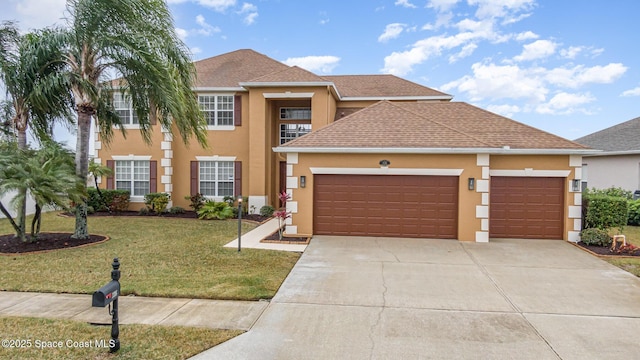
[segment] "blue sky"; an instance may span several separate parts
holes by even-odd
[[[197,60],[242,48],[250,48],[290,65],[298,65],[318,74],[367,74],[390,73],[453,95],[455,101],[464,101],[569,139],[573,139],[640,116],[640,58],[636,49],[640,26],[636,16],[640,11],[640,1],[632,0],[354,0],[347,1],[318,0],[169,0],[177,31]],[[0,20],[17,19],[23,30],[51,25],[64,17],[65,0],[1,0],[3,9]]]

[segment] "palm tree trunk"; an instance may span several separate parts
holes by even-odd
[[[35,241],[40,231],[41,219],[42,211],[41,207],[37,204],[35,206],[35,212],[34,217],[32,221],[31,228],[31,241]]]
[[[26,241],[26,235],[23,230],[22,232],[21,232],[18,224],[16,223],[11,215],[1,202],[0,203],[0,210],[10,222],[12,226],[16,232],[16,236],[20,237],[21,241],[27,242]]]
[[[94,113],[93,109],[86,105],[78,105],[77,110],[78,115],[76,153],[75,157],[76,173],[82,180],[82,186],[86,189],[86,181],[88,174],[88,168],[89,146],[92,114]],[[76,206],[76,214],[75,229],[73,238],[78,239],[85,239],[89,238],[87,219],[87,205],[85,200]]]
[[[26,242],[26,209],[27,197],[28,195],[26,189],[21,189],[19,195],[22,200],[18,205],[18,209],[17,218],[19,225],[19,229],[16,235]],[[19,151],[23,151],[27,149],[26,130],[26,121],[23,119],[22,121],[16,120],[17,136],[17,142]]]

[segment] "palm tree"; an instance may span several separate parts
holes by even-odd
[[[106,208],[111,214],[111,207],[106,203],[98,183],[98,177],[109,176],[113,174],[113,170],[107,166],[97,163],[92,160],[89,162],[88,169],[88,173],[93,177],[95,185],[96,190],[99,196],[101,201]]]
[[[3,102],[2,115],[7,118],[2,120],[3,128],[12,129],[16,131],[18,148],[23,150],[27,149],[27,130],[30,126],[40,141],[49,138],[54,121],[66,118],[69,122],[73,122],[70,116],[70,95],[63,84],[51,81],[51,76],[57,74],[61,66],[52,61],[60,56],[56,48],[47,48],[47,44],[42,41],[49,31],[43,30],[20,36],[15,23],[5,21],[0,24],[0,79],[4,85],[8,101]],[[26,201],[18,206],[18,220],[23,230],[25,226],[26,216]],[[22,192],[18,198],[26,200],[26,194]]]
[[[84,194],[81,181],[75,176],[74,156],[59,144],[51,141],[45,141],[39,150],[19,149],[15,143],[8,143],[0,145],[0,196],[10,192],[16,193],[9,205],[15,209],[25,202],[26,193],[32,196],[36,204],[36,211],[32,222],[30,236],[28,236],[24,224],[15,221],[5,206],[0,201],[0,210],[9,220],[15,231],[17,237],[24,241],[35,241],[40,230],[42,208],[47,205],[55,206],[67,209],[70,201],[81,201]]]
[[[58,35],[50,38],[65,52],[61,60],[67,67],[63,75],[71,90],[77,115],[77,136],[75,166],[77,175],[86,180],[88,175],[89,138],[92,118],[96,120],[102,141],[108,144],[113,135],[113,127],[118,126],[126,136],[112,103],[114,88],[126,94],[131,101],[145,141],[150,142],[152,119],[157,119],[164,128],[169,129],[175,126],[186,144],[193,135],[201,145],[206,146],[205,123],[192,90],[195,79],[195,70],[185,46],[176,35],[172,18],[165,1],[151,0],[67,0],[68,28],[59,31]],[[88,238],[86,202],[77,207],[74,238]],[[116,81],[106,81],[111,72],[121,77]]]

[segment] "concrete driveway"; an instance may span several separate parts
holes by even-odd
[[[590,255],[563,241],[528,240],[495,240],[489,243],[465,243],[443,240],[316,236],[313,240],[264,313],[249,332],[198,355],[197,359],[530,359],[636,359],[640,353],[640,279]]]

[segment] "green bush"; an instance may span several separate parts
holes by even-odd
[[[640,226],[640,199],[636,200],[631,200],[628,202],[629,206],[628,223],[628,225],[636,226]]]
[[[273,206],[267,205],[260,207],[260,215],[263,216],[268,217],[272,216],[275,210]]]
[[[208,220],[215,219],[222,220],[230,218],[233,216],[233,208],[228,205],[228,203],[224,202],[207,201],[197,213],[199,219],[204,219]]]
[[[585,189],[585,195],[600,195],[614,197],[621,197],[626,199],[631,200],[633,195],[633,192],[624,189],[620,187],[611,187],[606,189],[597,189],[593,188],[589,189]]]
[[[165,193],[149,193],[144,196],[145,203],[149,209],[159,215],[165,212],[167,208],[170,198],[169,194]]]
[[[150,214],[151,212],[151,210],[147,207],[143,207],[138,211],[138,215],[142,215],[145,216]]]
[[[612,242],[611,238],[606,231],[601,229],[595,228],[590,228],[582,230],[581,235],[581,241],[587,245],[604,246],[602,247],[610,246]]]
[[[189,196],[185,196],[185,200],[189,200],[190,201],[190,205],[189,206],[196,212],[200,210],[204,204],[206,200],[204,196],[200,193],[197,193],[197,194]]]
[[[185,213],[185,209],[179,206],[174,206],[169,209],[169,213],[174,214],[183,214]]]
[[[125,190],[105,189],[101,189],[100,191],[105,202],[103,202],[98,192],[95,188],[88,188],[87,206],[91,207],[96,211],[124,211],[128,210],[130,192]]]
[[[627,199],[622,197],[616,197],[598,194],[586,194],[583,199],[584,228],[597,228],[602,230],[606,230],[611,228],[616,227],[621,231],[627,223],[628,219],[628,211],[629,205]]]

